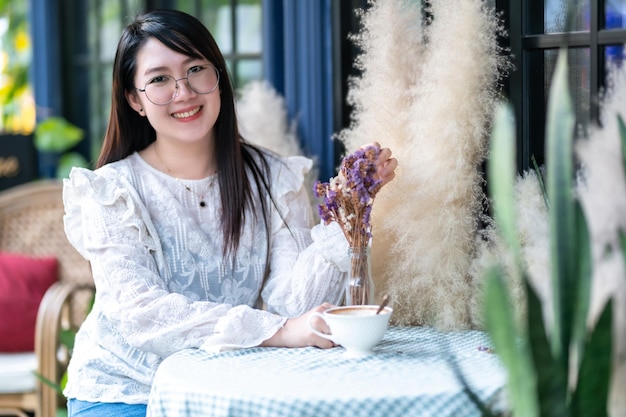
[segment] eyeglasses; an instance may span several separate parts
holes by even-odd
[[[208,94],[214,91],[219,85],[219,70],[213,66],[208,64],[191,67],[187,72],[187,77],[176,79],[168,75],[160,75],[151,79],[145,84],[144,89],[137,88],[138,91],[145,93],[147,98],[155,105],[165,105],[173,101],[179,91],[179,81],[186,80],[187,87],[197,94]]]

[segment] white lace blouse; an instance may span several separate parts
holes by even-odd
[[[270,204],[270,235],[269,276],[263,286],[268,240],[259,210],[257,223],[249,212],[236,257],[227,259],[222,257],[221,214],[217,175],[200,180],[179,180],[154,169],[136,153],[94,171],[75,167],[64,184],[65,228],[69,240],[91,264],[96,287],[96,300],[92,311],[78,332],[70,365],[66,397],[89,401],[146,403],[155,370],[163,358],[186,347],[216,350],[256,346],[273,335],[289,317],[295,317],[324,302],[340,303],[345,273],[348,269],[347,242],[337,224],[311,226],[314,220],[304,179],[312,161],[302,157],[279,158],[270,157],[272,192],[277,208]],[[257,309],[260,296],[266,309]]]

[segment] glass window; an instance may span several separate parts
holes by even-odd
[[[605,26],[607,29],[626,28],[626,0],[607,0],[605,7]]]
[[[623,45],[613,45],[605,47],[605,60],[607,64],[607,67],[612,65],[616,65],[620,68],[626,58],[626,52]]]
[[[553,33],[564,32],[568,30],[567,25],[567,8],[574,3],[568,0],[545,0],[544,5],[544,33]],[[589,30],[590,26],[590,0],[581,0],[577,8],[574,13],[571,31],[576,31]]]
[[[207,27],[214,37],[223,54],[228,55],[235,53],[233,34],[233,11],[230,5],[219,4],[214,1],[212,5],[207,5],[203,6],[202,14],[200,18]]]
[[[241,59],[237,64],[235,73],[237,74],[237,78],[235,81],[236,85],[242,86],[253,80],[257,80],[261,79],[262,75],[262,63],[260,60],[252,59]]]
[[[124,21],[123,9],[118,1],[103,2],[100,10],[91,10],[92,13],[98,13],[93,17],[97,19],[94,23],[97,30],[92,33],[98,38],[93,41],[98,42],[99,60],[102,62],[113,62],[119,38],[123,27],[126,22]]]
[[[612,64],[623,65],[625,54],[626,34],[624,30],[626,18],[626,0],[581,0],[574,2],[567,0],[523,0],[519,3],[506,0],[496,0],[497,8],[507,12],[511,50],[516,70],[510,79],[509,92],[518,120],[518,168],[523,171],[532,167],[531,158],[535,156],[539,165],[543,163],[545,140],[545,118],[547,99],[559,47],[566,46],[568,50],[570,89],[575,108],[577,132],[578,136],[585,136],[591,123],[597,122],[600,110],[598,98],[604,88],[606,71]],[[572,18],[571,24],[567,22],[568,12]],[[598,22],[592,22],[591,16],[597,16]],[[568,7],[577,7],[572,11],[568,11]]]
[[[589,48],[577,48],[568,50],[568,68],[571,93],[575,111],[577,128],[579,136],[585,136],[590,122],[590,52]],[[544,52],[545,65],[544,70],[544,83],[545,93],[544,100],[547,104],[549,89],[553,75],[558,55],[558,50],[550,50]]]
[[[237,19],[237,30],[236,35],[237,51],[241,53],[260,53],[262,43],[261,10],[261,6],[260,2],[250,2],[250,4],[239,4],[236,11]]]

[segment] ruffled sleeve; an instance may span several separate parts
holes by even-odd
[[[301,157],[286,158],[272,172],[272,177],[276,206],[273,210],[272,217],[270,264],[270,273],[262,295],[268,310],[289,317],[296,317],[324,302],[337,304],[341,301],[343,285],[349,268],[348,243],[338,225],[334,223],[327,225],[320,224],[313,226],[314,217],[307,187],[313,187],[312,183],[306,181],[306,174],[310,170],[312,163],[309,159]]]
[[[107,211],[97,209],[105,207],[116,208],[115,213],[117,217],[113,219],[103,218],[95,223],[101,225],[112,220],[127,226],[136,232],[134,238],[149,250],[156,252],[158,248],[154,237],[156,233],[146,210],[136,204],[140,200],[133,187],[128,184],[124,184],[124,179],[104,169],[98,173],[82,168],[74,168],[69,178],[64,180],[63,197],[65,209],[64,223],[67,237],[71,244],[87,259],[91,261],[89,253],[85,247],[90,243],[85,241],[89,234],[85,234],[89,229],[84,226],[89,226],[96,220],[88,214],[92,213],[87,207],[95,208],[97,212],[102,214]],[[104,229],[99,231],[104,233]]]

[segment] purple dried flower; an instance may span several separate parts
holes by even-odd
[[[338,175],[326,183],[316,182],[314,190],[316,198],[323,198],[324,202],[318,206],[318,210],[321,218],[325,224],[335,221],[339,224],[352,247],[366,247],[372,235],[370,222],[372,205],[374,198],[381,186],[381,181],[376,176],[376,163],[380,150],[374,146],[366,146],[343,158]]]

